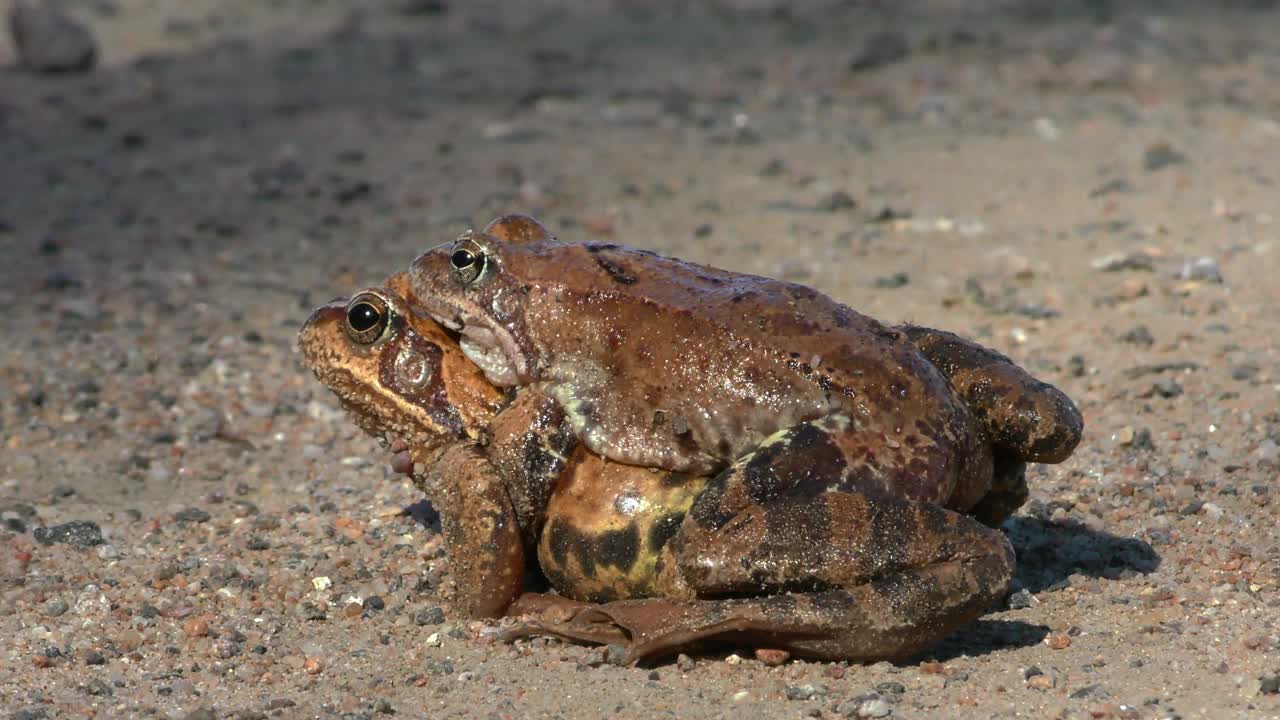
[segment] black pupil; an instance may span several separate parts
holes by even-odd
[[[474,254],[467,250],[455,250],[451,256],[451,262],[454,267],[458,269],[465,269],[474,264],[476,259]]]
[[[361,302],[351,308],[348,313],[348,320],[352,328],[359,332],[367,331],[377,325],[380,320],[380,313],[374,306],[367,302]]]

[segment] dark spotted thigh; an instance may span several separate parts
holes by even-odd
[[[743,484],[751,501],[763,504],[783,496],[813,496],[823,491],[827,485],[835,483],[842,479],[848,464],[844,454],[834,443],[829,433],[812,423],[804,423],[787,430],[782,439],[756,451],[742,469]]]

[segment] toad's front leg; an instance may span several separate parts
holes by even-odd
[[[446,452],[437,465],[437,485],[432,500],[440,513],[446,550],[450,558],[457,588],[457,603],[469,617],[500,617],[522,591],[525,568],[525,546],[519,524],[504,482],[480,449],[470,445],[457,445]]]

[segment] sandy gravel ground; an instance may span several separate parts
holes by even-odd
[[[67,6],[97,34],[100,64],[91,74],[51,76],[0,70],[0,702],[6,717],[680,718],[845,717],[1263,718],[1280,716],[1280,412],[1280,280],[1280,12],[1273,3],[461,2],[358,3],[292,0],[88,0]],[[1020,557],[1018,588],[1005,603],[928,655],[898,666],[795,662],[770,669],[750,658],[715,654],[639,670],[608,665],[598,651],[551,642],[495,645],[493,627],[456,617],[435,514],[300,365],[293,334],[313,306],[403,268],[417,253],[505,210],[533,210],[568,238],[603,237],[704,262],[805,282],[883,320],[929,323],[981,338],[1070,392],[1086,414],[1087,439],[1069,463],[1032,470],[1033,501],[1006,526]],[[0,43],[0,64],[12,66],[16,50]]]

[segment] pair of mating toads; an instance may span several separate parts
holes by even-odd
[[[1015,564],[1012,548],[997,526],[1026,500],[1025,463],[1066,460],[1081,438],[1082,418],[1069,398],[993,351],[947,332],[912,326],[888,327],[804,286],[701,266],[613,244],[562,243],[530,216],[510,215],[425,253],[384,285],[317,309],[299,333],[304,359],[363,429],[377,437],[393,436],[393,466],[412,475],[440,512],[461,608],[472,617],[527,616],[507,637],[541,634],[588,642],[624,644],[629,662],[660,657],[708,642],[755,646],[811,657],[865,661],[909,657],[975,618],[1006,593]],[[558,594],[525,593],[526,570],[537,568]]]

